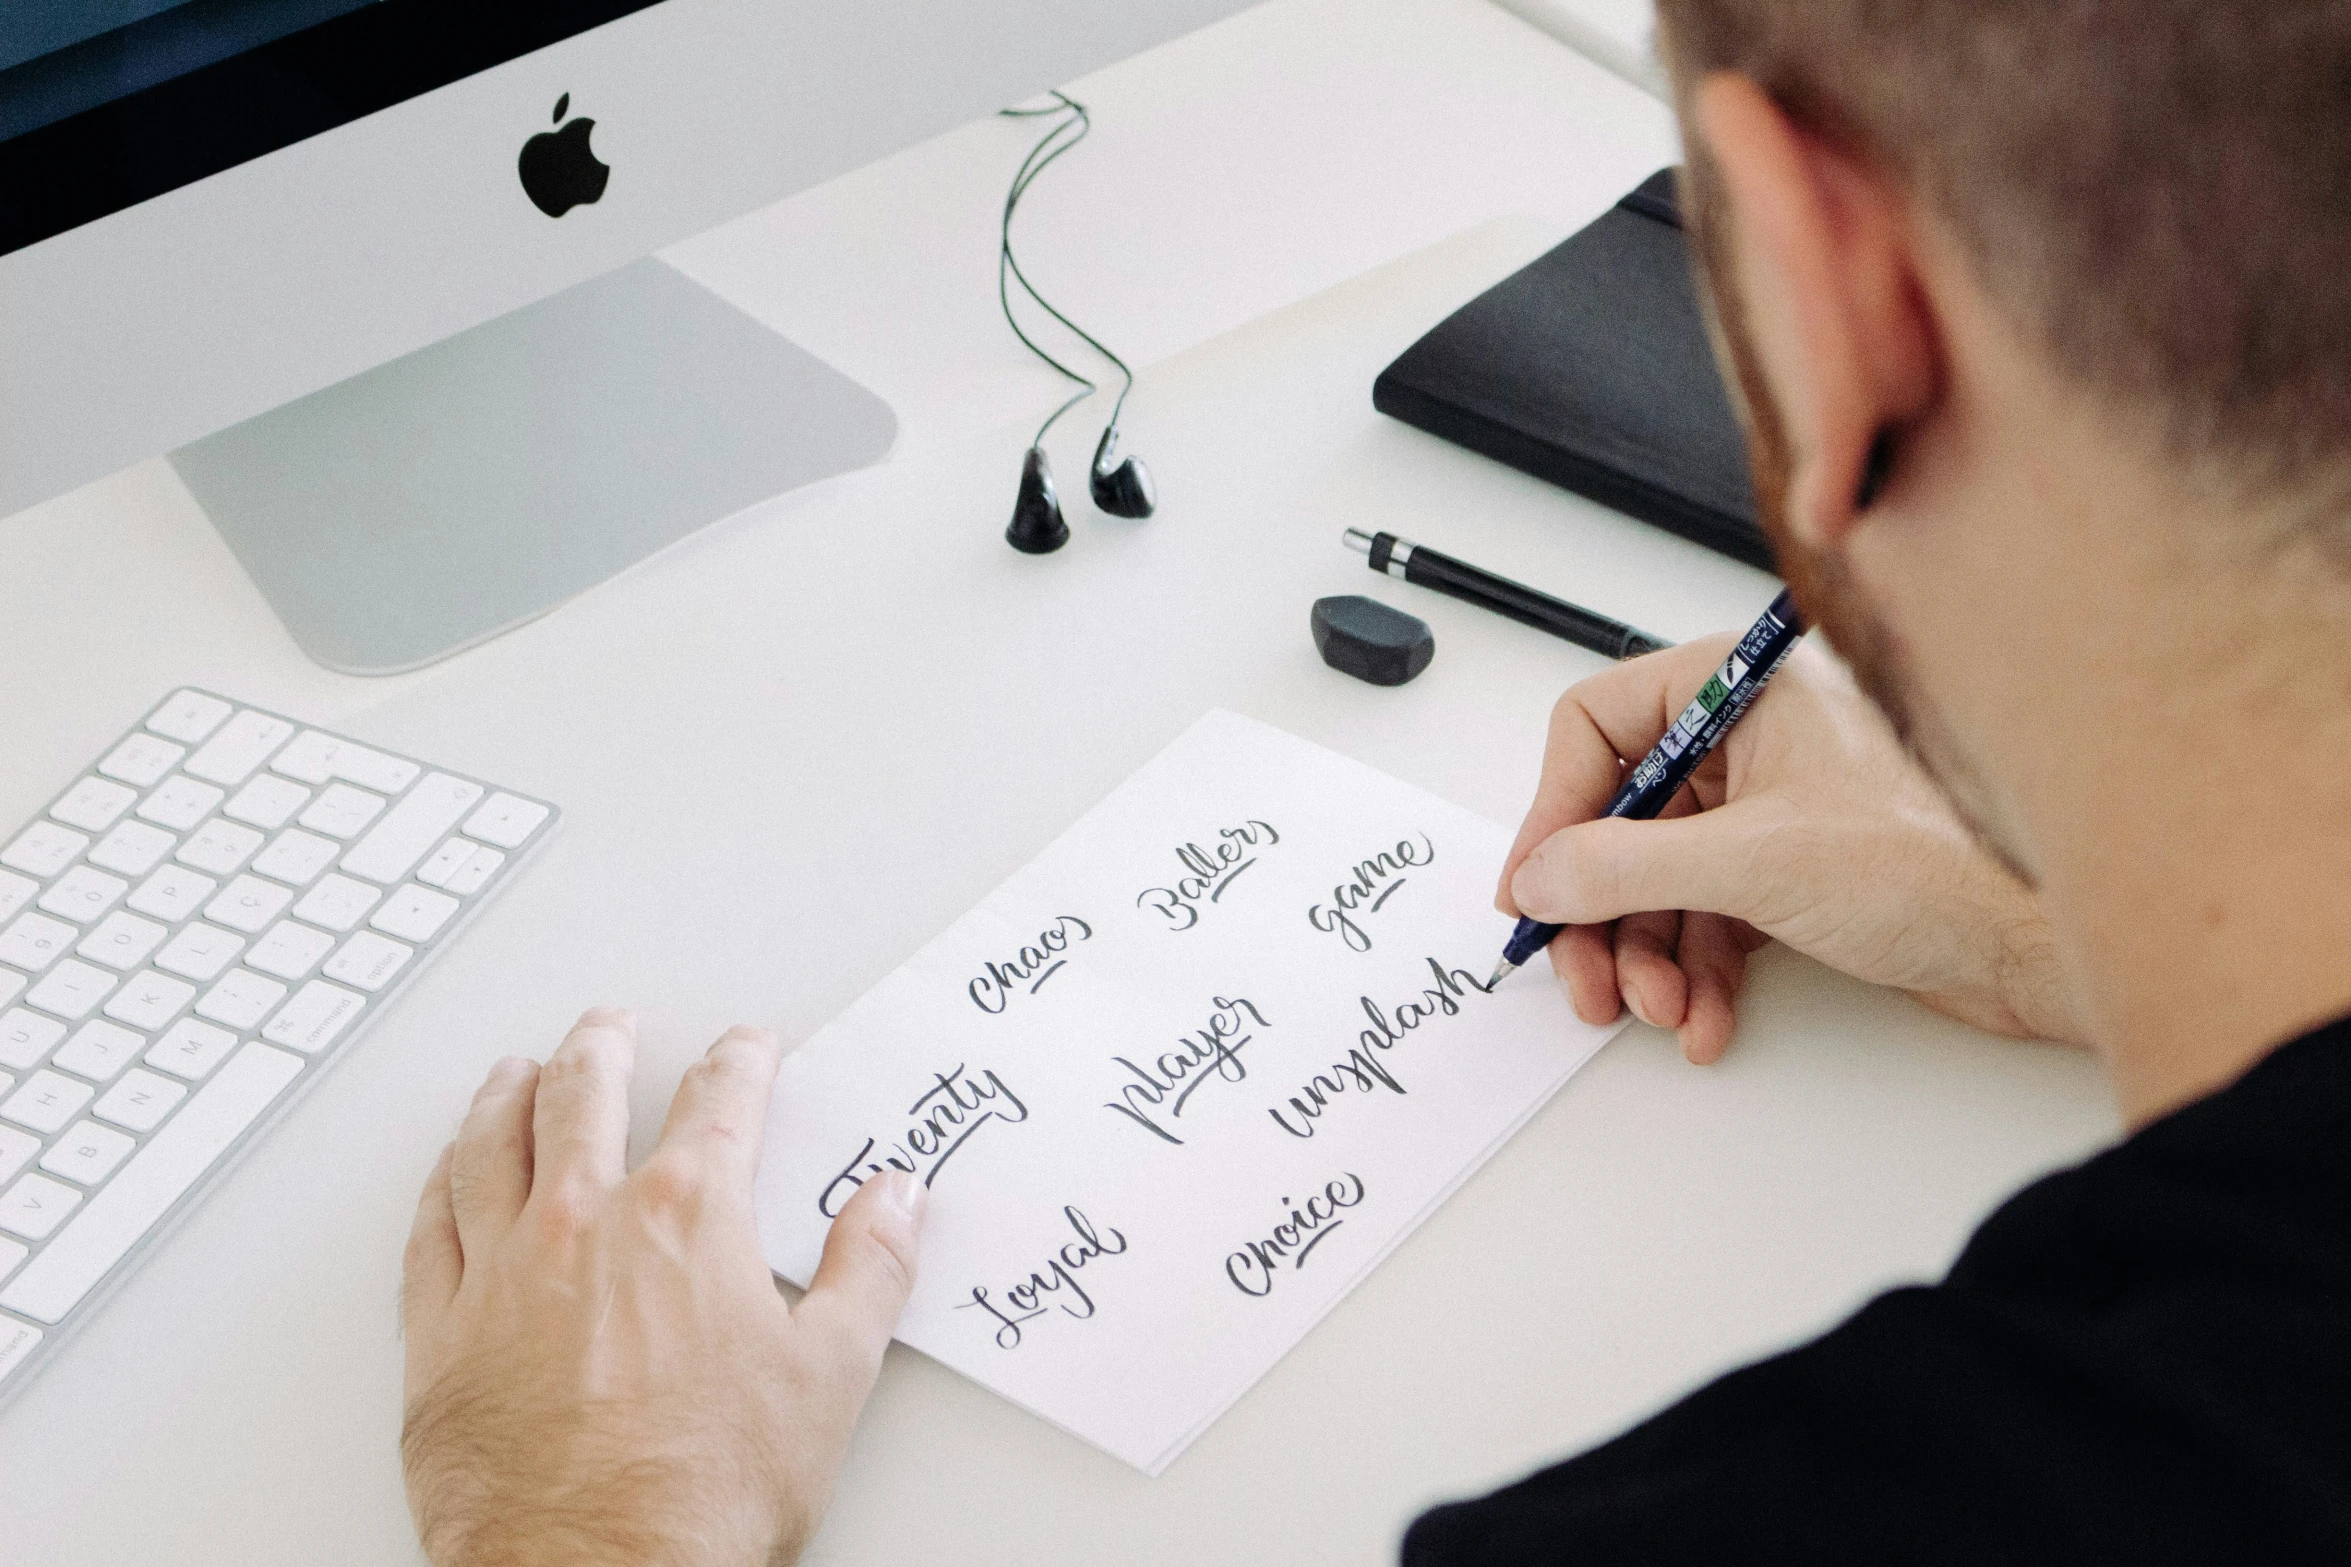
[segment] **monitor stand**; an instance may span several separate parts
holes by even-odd
[[[648,258],[257,417],[172,454],[177,470],[304,652],[333,671],[376,676],[416,669],[526,623],[709,523],[780,492],[880,461],[895,440],[896,418],[880,399],[656,259]]]

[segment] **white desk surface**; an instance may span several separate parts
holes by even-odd
[[[482,1070],[503,1052],[545,1049],[586,1002],[629,1002],[646,1016],[636,1126],[649,1137],[679,1069],[727,1020],[751,1018],[804,1038],[1210,705],[1227,705],[1336,746],[1508,823],[1524,805],[1551,697],[1598,660],[1470,608],[1371,577],[1336,538],[1348,524],[1401,530],[1677,637],[1745,620],[1769,590],[1763,577],[1379,418],[1367,396],[1375,371],[1449,309],[1552,243],[1674,154],[1662,108],[1480,0],[1283,0],[1086,83],[1103,129],[1032,197],[1035,270],[1148,367],[1129,425],[1166,496],[1161,517],[1131,526],[1073,507],[1073,544],[1039,561],[1000,544],[1025,427],[1052,396],[992,318],[991,215],[1023,138],[1000,124],[970,128],[683,247],[672,259],[890,397],[907,425],[893,462],[738,516],[532,627],[422,675],[364,683],[305,667],[165,466],[154,462],[0,525],[0,821],[20,820],[164,688],[200,681],[543,792],[569,807],[564,836],[0,1418],[0,1554],[11,1563],[414,1564],[396,1466],[398,1259],[416,1188]],[[1933,1274],[2003,1192],[2113,1135],[2114,1119],[2093,1064],[2061,1050],[1991,1041],[1777,951],[1760,958],[1732,1059],[1699,1072],[1653,1030],[1628,1032],[1165,1476],[1150,1482],[916,1355],[894,1350],[811,1562],[1380,1562],[1414,1510],[1580,1448],[1738,1360],[1820,1329],[1884,1284]],[[1322,668],[1306,633],[1313,598],[1370,591],[1432,622],[1440,657],[1414,686],[1375,691]],[[1076,430],[1055,456],[1075,476],[1091,442]]]

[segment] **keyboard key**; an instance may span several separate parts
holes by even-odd
[[[168,864],[157,871],[128,899],[128,908],[174,924],[187,920],[219,886],[216,881],[190,869]]]
[[[471,837],[504,849],[513,849],[522,844],[551,815],[548,807],[503,792],[494,795],[464,823],[463,831]]]
[[[423,769],[412,762],[307,728],[269,764],[270,770],[309,784],[322,784],[336,779],[384,794],[396,794],[411,785]]]
[[[22,1008],[15,1008],[0,1016],[0,1066],[23,1070],[33,1067],[66,1035],[65,1025]]]
[[[88,854],[89,863],[133,877],[144,875],[164,859],[178,842],[171,833],[138,821],[126,821],[113,828]]]
[[[292,920],[283,920],[257,941],[245,959],[247,965],[266,974],[289,980],[302,978],[312,970],[334,945],[335,937]]]
[[[53,877],[88,846],[90,839],[84,834],[48,821],[34,823],[0,853],[0,865],[40,878]]]
[[[294,828],[281,833],[252,863],[250,868],[255,872],[296,887],[306,887],[331,864],[342,848],[334,841]]]
[[[40,1240],[49,1236],[81,1200],[81,1193],[68,1186],[38,1174],[29,1174],[22,1177],[0,1195],[0,1228],[31,1240]]]
[[[194,744],[209,736],[233,710],[232,705],[218,698],[196,691],[181,691],[168,700],[147,722],[148,728],[171,739]]]
[[[0,967],[0,1007],[5,1007],[19,995],[29,983],[29,977],[11,968]]]
[[[293,726],[281,719],[248,709],[239,713],[183,764],[185,773],[216,784],[239,785],[293,734]]]
[[[249,827],[216,818],[202,825],[182,846],[175,857],[181,862],[217,875],[234,873],[264,843],[263,834]]]
[[[184,747],[150,734],[135,734],[120,744],[96,769],[105,776],[141,789],[149,788],[166,776],[186,753]]]
[[[242,968],[231,970],[196,1003],[195,1011],[199,1016],[241,1031],[254,1028],[287,993],[287,985]]]
[[[303,1068],[302,1058],[255,1042],[244,1047],[165,1129],[140,1150],[58,1235],[0,1291],[0,1307],[55,1325],[269,1106]]]
[[[344,841],[352,838],[381,814],[387,802],[382,796],[340,782],[327,788],[300,817],[300,826]]]
[[[184,831],[202,821],[226,796],[225,791],[183,776],[175,776],[151,793],[139,806],[136,813],[140,818],[167,828]]]
[[[294,898],[291,889],[255,876],[238,876],[206,907],[205,918],[248,934],[258,933],[269,925]]]
[[[135,1132],[145,1132],[153,1129],[187,1093],[186,1087],[140,1069],[132,1069],[93,1107],[92,1114]]]
[[[0,870],[0,922],[10,918],[33,900],[39,889],[38,882]]]
[[[75,949],[78,955],[119,971],[127,971],[141,964],[167,934],[167,927],[135,915],[119,911],[106,917]]]
[[[26,1003],[71,1022],[81,1020],[116,987],[116,978],[105,971],[69,958],[58,963],[26,996]]]
[[[97,1185],[134,1149],[133,1138],[85,1119],[75,1124],[42,1158],[40,1167],[43,1171],[86,1186]]]
[[[155,957],[157,967],[190,980],[208,982],[224,971],[243,949],[246,943],[242,937],[209,925],[198,923],[185,928]]]
[[[285,779],[264,774],[252,779],[222,808],[227,817],[271,831],[283,826],[310,799],[310,791]]]
[[[145,1058],[146,1063],[191,1081],[199,1080],[222,1061],[237,1042],[236,1034],[188,1017],[174,1024],[156,1043]]]
[[[0,1318],[0,1378],[4,1378],[28,1357],[44,1336],[40,1329],[11,1319]],[[0,1267],[0,1276],[9,1272],[7,1267]],[[16,1246],[20,1261],[24,1249]]]
[[[148,969],[132,977],[104,1004],[104,1016],[151,1033],[174,1017],[195,996],[195,986]]]
[[[104,1020],[93,1020],[83,1026],[53,1058],[54,1066],[100,1083],[111,1081],[122,1069],[138,1058],[147,1045],[145,1037]]]
[[[400,881],[422,856],[435,846],[482,796],[482,787],[441,772],[427,775],[341,860],[344,872],[386,885]]]
[[[415,871],[416,880],[429,887],[445,887],[452,876],[464,867],[478,846],[463,837],[451,837],[440,845]]]
[[[38,905],[45,912],[83,924],[94,921],[116,902],[130,885],[125,881],[84,865],[74,867],[53,883]]]
[[[23,1131],[0,1125],[0,1183],[4,1183],[26,1167],[40,1153],[43,1146],[41,1139]]]
[[[438,933],[460,906],[457,899],[410,883],[395,891],[369,922],[374,928],[410,942],[425,942]]]
[[[476,848],[464,866],[451,876],[445,885],[448,892],[459,896],[469,896],[481,889],[505,862],[507,857],[503,852],[483,846]]]
[[[21,916],[0,933],[0,961],[32,973],[40,973],[70,949],[79,936],[77,928],[35,912]]]
[[[28,1246],[0,1237],[0,1279],[5,1279],[30,1254]],[[13,1321],[0,1320],[0,1377],[4,1377],[11,1366],[11,1335],[8,1330],[15,1328],[38,1337],[38,1330]]]
[[[100,832],[112,826],[138,798],[137,791],[103,778],[89,777],[81,780],[51,808],[50,815],[58,821],[93,832]]]
[[[264,1038],[311,1055],[329,1045],[358,1016],[366,1001],[363,996],[324,981],[311,981],[274,1017],[263,1031]]]
[[[363,931],[350,937],[328,962],[323,971],[326,977],[353,985],[372,993],[389,981],[413,955],[413,948],[370,931]]]
[[[88,1103],[94,1091],[90,1085],[45,1068],[32,1074],[4,1101],[0,1101],[0,1117],[46,1135],[63,1129]]]
[[[382,896],[378,889],[340,875],[328,875],[292,911],[305,921],[341,933],[352,930]]]

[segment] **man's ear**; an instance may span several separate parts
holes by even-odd
[[[1789,449],[1788,524],[1802,541],[1817,547],[1836,547],[1851,533],[1880,436],[1922,416],[1938,392],[1936,338],[1919,275],[1910,218],[1901,190],[1870,164],[1798,124],[1749,77],[1720,71],[1701,81],[1694,96],[1696,125],[1720,179],[1727,257],[1736,275],[1718,284],[1738,289],[1753,353],[1780,417]]]

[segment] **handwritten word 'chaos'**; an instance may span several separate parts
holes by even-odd
[[[1435,855],[1433,843],[1425,833],[1416,844],[1409,838],[1352,866],[1346,879],[1334,886],[1330,905],[1316,903],[1306,912],[1309,923],[1319,931],[1337,934],[1350,949],[1367,953],[1374,944],[1358,918],[1377,914],[1394,894],[1407,884],[1406,869],[1432,865]]]
[[[1221,829],[1212,847],[1204,848],[1193,841],[1181,845],[1173,852],[1186,873],[1171,886],[1152,887],[1139,894],[1135,904],[1164,916],[1173,931],[1186,931],[1200,923],[1202,902],[1215,904],[1238,877],[1256,864],[1260,844],[1269,847],[1280,842],[1280,834],[1264,821],[1252,820],[1238,826]]]
[[[981,974],[970,981],[966,991],[975,1005],[990,1015],[1003,1013],[1017,989],[1033,995],[1069,961],[1063,955],[1073,943],[1092,939],[1092,926],[1074,915],[1063,915],[1041,932],[1033,944],[1025,945],[1007,962],[987,961]]]
[[[1401,1096],[1407,1091],[1382,1061],[1386,1053],[1431,1019],[1459,1015],[1462,1001],[1469,993],[1491,994],[1492,986],[1457,968],[1448,970],[1437,958],[1426,960],[1435,981],[1416,998],[1394,1007],[1392,1016],[1366,995],[1359,1002],[1371,1025],[1359,1034],[1359,1042],[1345,1057],[1311,1079],[1299,1094],[1288,1099],[1288,1116],[1281,1107],[1268,1107],[1268,1113],[1284,1131],[1303,1139],[1315,1135],[1315,1121],[1348,1089],[1364,1095],[1379,1085]]]
[[[1161,1123],[1160,1113],[1170,1119],[1182,1116],[1194,1092],[1210,1081],[1240,1082],[1248,1075],[1239,1053],[1256,1036],[1241,1031],[1251,1023],[1260,1028],[1270,1027],[1260,1010],[1246,998],[1211,997],[1214,1012],[1202,1028],[1180,1039],[1174,1049],[1160,1053],[1146,1065],[1122,1055],[1111,1058],[1134,1079],[1120,1087],[1120,1100],[1104,1105],[1168,1143],[1181,1145],[1183,1140]]]
[[[824,1217],[832,1218],[864,1181],[890,1168],[920,1175],[925,1186],[931,1185],[940,1169],[979,1128],[993,1121],[1016,1125],[1030,1118],[1026,1106],[992,1069],[973,1077],[961,1063],[950,1072],[934,1074],[936,1084],[917,1099],[907,1112],[912,1122],[882,1156],[875,1156],[876,1140],[870,1137],[820,1194],[817,1205]]]
[[[1093,1317],[1097,1309],[1092,1298],[1078,1281],[1077,1274],[1095,1259],[1126,1253],[1129,1243],[1119,1230],[1109,1229],[1106,1241],[1087,1217],[1072,1205],[1061,1210],[1077,1239],[1062,1245],[1040,1270],[1033,1271],[1025,1281],[1003,1291],[1004,1306],[994,1301],[986,1285],[974,1285],[969,1300],[961,1302],[953,1309],[982,1309],[999,1324],[994,1333],[995,1342],[1005,1350],[1017,1349],[1023,1338],[1023,1325],[1046,1312],[1048,1296],[1059,1297],[1057,1304],[1067,1316],[1081,1320]]]
[[[1245,1295],[1261,1298],[1273,1292],[1276,1271],[1286,1263],[1294,1271],[1303,1268],[1313,1250],[1344,1223],[1338,1213],[1362,1203],[1366,1188],[1361,1177],[1347,1172],[1311,1195],[1301,1207],[1284,1195],[1281,1202],[1289,1217],[1273,1226],[1265,1239],[1246,1242],[1242,1249],[1230,1253],[1223,1264],[1229,1281]]]

